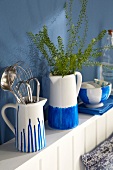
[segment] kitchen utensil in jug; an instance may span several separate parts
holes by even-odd
[[[19,151],[26,152],[34,152],[39,150],[45,147],[46,143],[45,134],[44,120],[43,113],[43,107],[45,104],[47,100],[46,98],[39,98],[39,102],[26,104],[26,105],[21,103],[11,104],[7,104],[3,106],[1,113],[4,120],[9,127],[15,135],[16,141],[16,146]],[[16,127],[14,127],[8,119],[5,113],[5,110],[8,108],[12,108],[16,109]],[[33,95],[33,100],[36,101],[36,96],[34,97]],[[26,97],[25,101],[28,100]]]
[[[29,69],[26,70],[21,66],[22,62],[18,62],[13,65],[5,68],[4,71],[0,72],[2,73],[1,76],[1,87],[3,90],[7,90],[13,93],[19,103],[24,102],[22,98],[22,94],[20,92],[19,94],[16,88],[16,85],[19,81],[26,80],[32,77],[33,77],[32,74],[31,70]],[[24,90],[25,86],[23,89],[24,92],[25,88]],[[33,86],[32,84],[32,88],[33,90]]]
[[[6,68],[1,70],[1,76],[0,87],[5,91],[10,91],[12,94],[13,92],[13,94],[16,98],[19,103],[21,102],[21,100],[15,92],[13,88],[12,90],[12,86],[14,82],[16,75],[16,71],[14,67],[10,66],[11,67],[6,67]]]
[[[21,94],[23,100],[22,103],[25,104],[26,104],[26,101],[24,100],[26,96],[28,96],[28,102],[32,103],[33,102],[32,91],[30,84],[26,81],[19,81],[17,85],[16,84],[16,88],[19,94]],[[24,96],[23,94],[22,90],[23,91],[24,90]],[[26,86],[26,87],[25,88],[25,86]],[[23,89],[23,88],[24,88],[25,89]],[[27,91],[27,94],[26,93]],[[23,103],[23,101],[24,101],[24,102]]]
[[[19,94],[20,93],[21,94],[23,99],[24,99],[24,97],[28,96],[28,101],[26,101],[28,103],[25,103],[25,100],[24,103],[25,104],[34,102],[38,102],[39,100],[40,86],[40,84],[37,78],[33,77],[25,81],[19,81],[17,85],[16,84],[16,88]],[[33,85],[35,80],[36,82],[37,90],[36,97],[36,101],[33,101],[32,94],[33,96],[33,90],[31,84],[33,80]],[[26,86],[26,88],[22,88],[25,86]]]
[[[26,81],[30,84],[33,80],[34,81],[36,82],[37,90],[37,94],[36,92],[37,99],[36,99],[38,103],[39,99],[40,89],[40,84],[37,78],[35,77],[28,79],[28,81]]]

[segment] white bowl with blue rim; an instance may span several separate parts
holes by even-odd
[[[112,84],[108,82],[103,81],[95,79],[94,80],[94,81],[83,82],[80,89],[79,96],[82,101],[85,105],[87,107],[92,108],[96,108],[101,107],[105,104],[102,103],[107,100],[109,97],[111,93]]]

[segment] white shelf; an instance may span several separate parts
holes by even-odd
[[[54,142],[57,142],[71,131],[73,131],[73,129],[71,130],[55,130],[48,127],[47,122],[46,123],[46,140],[47,146],[39,152],[31,153],[22,153],[16,150],[15,146],[15,142],[14,139],[0,146],[0,170],[13,170],[18,169],[19,165],[20,166],[31,159],[37,155],[43,154],[43,151],[47,149],[47,148],[53,146],[51,145],[56,143]],[[95,116],[83,114],[79,114],[79,126],[85,122],[89,119]]]

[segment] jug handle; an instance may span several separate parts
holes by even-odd
[[[76,94],[78,98],[79,91],[82,83],[82,74],[81,73],[76,71],[75,74],[76,77],[77,75],[77,80],[76,84],[77,82],[76,87]]]
[[[2,107],[1,114],[3,118],[3,119],[8,126],[12,131],[15,135],[15,131],[14,127],[8,119],[6,115],[5,110],[8,108],[13,108],[17,109],[17,108],[16,104],[12,104],[11,103],[7,104]]]

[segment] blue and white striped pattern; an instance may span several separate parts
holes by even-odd
[[[98,88],[91,88],[93,89],[89,88],[81,88],[79,94],[80,97],[82,101],[86,104],[97,104],[102,102],[108,99],[109,96],[111,92],[111,84],[109,85]]]
[[[26,132],[24,128],[23,131],[19,132],[20,134],[21,132],[20,139],[18,139],[18,129],[17,127],[16,134],[16,146],[18,146],[17,148],[21,148],[19,150],[23,152],[35,152],[40,150],[46,146],[45,133],[44,121],[42,120],[41,122],[38,117],[37,120],[38,124],[36,128],[35,124],[34,126],[32,126],[32,122],[30,118],[28,124],[28,129]],[[20,147],[18,145],[18,140],[20,140]]]
[[[16,121],[15,134],[15,144],[17,149],[18,147],[18,116],[19,110],[19,106],[18,106],[17,110],[17,114],[16,117],[17,115]]]

